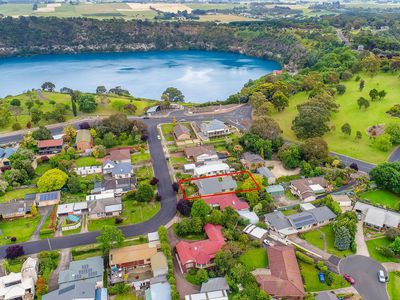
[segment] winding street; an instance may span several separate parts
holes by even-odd
[[[169,173],[161,142],[157,138],[157,125],[163,123],[170,123],[175,115],[178,121],[185,119],[187,121],[198,121],[209,120],[217,118],[225,122],[230,123],[245,131],[247,130],[251,120],[251,107],[248,105],[244,105],[230,112],[199,115],[189,115],[182,111],[177,111],[172,113],[167,117],[143,119],[135,117],[131,119],[141,119],[147,124],[149,132],[149,147],[155,174],[159,180],[158,189],[161,196],[161,209],[153,218],[145,222],[131,225],[122,226],[120,227],[126,237],[130,237],[149,233],[157,230],[159,226],[167,224],[176,214],[176,195],[172,188],[172,182]],[[68,248],[95,243],[99,232],[97,231],[47,239],[22,243],[26,254],[32,254],[44,251]],[[23,133],[12,133],[0,135],[0,144],[3,144],[20,141],[23,137]],[[363,167],[363,171],[368,172],[374,165],[369,164],[346,156],[345,164],[349,165],[354,162]],[[61,134],[66,124],[61,124],[48,126],[53,135]],[[5,257],[5,251],[8,246],[0,246],[0,259]],[[81,122],[88,121],[93,121],[93,119],[76,120],[72,123],[76,128]],[[335,152],[330,155],[337,155]]]

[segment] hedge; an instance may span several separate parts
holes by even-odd
[[[296,256],[297,258],[305,263],[310,264],[314,264],[314,262],[313,258],[310,257],[300,252],[296,251]]]

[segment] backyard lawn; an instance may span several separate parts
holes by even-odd
[[[151,159],[150,153],[146,152],[142,153],[138,152],[138,153],[131,154],[131,163],[134,164],[140,162],[147,161]]]
[[[82,157],[78,158],[75,162],[75,166],[78,167],[96,166],[103,164],[95,158],[91,156],[86,156],[88,157]]]
[[[160,209],[160,202],[148,203],[137,203],[131,200],[123,201],[123,212],[121,216],[124,220],[120,225],[125,225],[138,223],[143,222],[153,217]],[[107,225],[111,225],[115,226],[115,218],[106,218],[108,219],[93,220],[89,220],[88,228],[90,232],[91,231],[101,230],[103,226]]]
[[[154,176],[153,172],[153,168],[150,166],[145,166],[135,169],[135,174],[138,180],[138,181],[145,180],[150,180]]]
[[[252,271],[253,270],[259,268],[266,268],[268,265],[268,258],[266,249],[265,249],[261,247],[259,248],[251,248],[241,255],[239,259],[248,269]]]
[[[171,156],[171,158],[170,158],[172,163],[175,164],[181,164],[179,165],[184,164],[190,163],[192,162],[185,157],[186,156],[181,156],[177,157],[175,156]]]
[[[38,216],[30,218],[22,218],[11,221],[2,221],[0,224],[0,228],[1,232],[0,236],[1,238],[0,245],[10,244],[11,242],[7,237],[17,237],[16,243],[28,241],[34,232],[42,216],[38,215]]]
[[[390,258],[391,257],[386,257],[377,252],[376,249],[378,247],[386,247],[390,245],[391,241],[385,237],[381,237],[383,238],[379,238],[366,241],[367,246],[370,256],[376,260],[380,262],[395,262],[400,263],[400,259],[394,257]]]
[[[400,299],[400,272],[390,272],[389,275],[389,280],[387,288],[390,298],[391,299],[393,300]]]
[[[21,189],[17,189],[7,192],[4,195],[0,197],[0,203],[8,202],[15,199],[24,199],[25,194],[34,193],[38,192],[37,191],[37,188],[25,188]]]
[[[388,191],[378,189],[378,190],[369,191],[361,194],[360,198],[367,200],[372,204],[379,205],[386,207],[386,208],[396,210],[400,208],[400,197],[393,193]]]
[[[285,216],[289,216],[297,213],[300,211],[297,209],[289,209],[285,210],[281,210],[281,211]]]
[[[335,274],[335,277],[331,286],[329,286],[325,283],[321,283],[318,278],[318,274],[319,270],[315,266],[314,264],[308,264],[301,261],[298,261],[304,283],[305,289],[308,292],[313,292],[327,290],[331,290],[351,286],[342,276]]]
[[[370,126],[378,124],[387,124],[393,122],[399,122],[399,119],[391,116],[386,113],[394,104],[398,103],[398,95],[400,95],[400,88],[398,74],[381,73],[373,77],[363,74],[361,75],[365,82],[365,87],[361,93],[359,90],[359,83],[353,79],[343,83],[346,87],[346,92],[342,95],[336,96],[336,101],[340,106],[338,113],[333,114],[330,125],[334,125],[337,129],[324,135],[324,139],[328,144],[331,151],[346,155],[373,163],[383,163],[388,157],[391,151],[383,152],[371,146],[374,140],[367,138],[366,129]],[[297,141],[294,133],[291,129],[292,121],[297,115],[297,105],[305,102],[309,96],[303,92],[294,96],[289,99],[289,106],[282,112],[273,113],[272,117],[279,123],[285,138],[292,141]],[[387,91],[387,96],[381,101],[370,102],[370,107],[366,110],[358,108],[357,100],[360,96],[370,100],[368,93],[373,88]],[[351,125],[351,136],[345,136],[340,129],[342,125],[347,122]],[[355,135],[356,131],[361,131],[363,135],[361,141],[355,141]]]
[[[51,163],[43,163],[39,164],[35,170],[35,174],[39,176],[40,176],[50,169],[52,168],[50,164]]]

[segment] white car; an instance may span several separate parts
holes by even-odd
[[[160,140],[161,140],[161,136],[159,135],[157,135],[157,139]]]
[[[379,282],[384,283],[387,281],[386,277],[383,270],[379,270],[378,273],[378,278]]]
[[[274,246],[275,244],[271,241],[267,239],[264,239],[263,242],[266,246]]]

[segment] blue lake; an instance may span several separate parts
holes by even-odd
[[[155,99],[160,99],[161,93],[169,86],[176,87],[182,91],[185,96],[186,101],[201,102],[220,100],[224,100],[230,95],[238,92],[248,80],[257,78],[281,67],[277,62],[264,60],[237,54],[217,52],[195,51],[153,51],[149,52],[117,53],[97,53],[70,55],[48,55],[29,57],[0,59],[0,97],[17,94],[32,88],[39,88],[43,82],[50,81],[56,84],[56,90],[66,87],[87,92],[94,92],[97,86],[104,85],[108,89],[113,87],[120,86],[130,91],[134,96]]]

